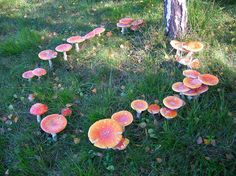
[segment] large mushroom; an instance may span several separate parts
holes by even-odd
[[[206,85],[213,86],[218,84],[219,83],[219,79],[215,76],[210,74],[202,74],[198,76],[198,80],[202,83]]]
[[[175,96],[167,96],[167,97],[163,99],[163,104],[168,108],[174,110],[178,109],[184,105],[185,104],[183,100]]]
[[[112,119],[118,122],[123,128],[124,130],[125,126],[126,126],[130,125],[133,121],[133,116],[129,111],[123,110],[124,111],[120,111],[115,113],[111,116],[111,120]]]
[[[41,76],[45,75],[47,72],[45,69],[41,68],[37,68],[33,70],[32,73],[36,76],[38,76],[38,80],[40,80]]]
[[[81,51],[80,50],[79,45],[79,43],[83,43],[81,42],[85,41],[85,38],[84,38],[80,36],[71,36],[73,37],[69,37],[67,40],[67,42],[71,44],[75,44],[76,53],[77,52]]]
[[[42,119],[41,124],[41,129],[47,133],[51,134],[54,141],[57,141],[57,133],[62,132],[60,131],[64,130],[67,125],[67,119],[62,115],[56,114],[52,114],[50,115],[49,115]]]
[[[172,85],[172,90],[179,93],[181,97],[182,99],[183,97],[183,92],[186,92],[190,90],[191,89],[186,86],[181,82],[177,82]]]
[[[24,72],[22,75],[23,78],[28,79],[28,81],[32,81],[30,80],[35,76],[32,71],[33,70],[29,70],[29,71]]]
[[[135,110],[137,113],[136,117],[139,118],[140,118],[140,116],[143,110],[144,111],[148,109],[148,103],[146,101],[142,100],[135,100],[131,102],[131,108]]]
[[[38,55],[38,57],[42,60],[48,60],[49,64],[49,67],[52,68],[52,60],[51,62],[52,59],[57,57],[57,52],[56,52],[52,50],[45,50],[41,51]]]
[[[35,103],[35,104],[31,106],[30,110],[30,114],[37,116],[37,122],[40,123],[41,119],[41,115],[47,112],[48,110],[48,106],[44,104],[40,103]]]
[[[72,45],[68,44],[60,44],[62,45],[58,45],[55,49],[56,51],[64,53],[63,54],[65,62],[66,60],[67,62],[67,53],[66,52],[70,51],[72,47]]]
[[[186,77],[188,78],[184,78],[183,81],[184,85],[192,89],[195,89],[201,86],[202,84],[203,83],[196,78],[192,78]]]
[[[202,50],[204,46],[201,42],[197,41],[191,41],[189,42],[185,42],[183,45],[183,47],[184,49],[189,51],[189,52],[186,57],[189,57],[191,60],[192,62],[192,56],[193,54]]]
[[[93,145],[95,146],[102,149],[112,148],[116,146],[120,142],[122,138],[122,134],[123,130],[119,123],[112,119],[104,119],[96,121],[94,124],[93,123],[90,127],[88,133],[88,137],[91,143],[95,144]]]

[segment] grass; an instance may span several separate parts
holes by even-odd
[[[178,68],[173,58],[174,54],[164,34],[162,24],[162,16],[163,6],[162,1],[147,0],[133,1],[82,1],[74,0],[20,1],[0,1],[0,43],[0,81],[1,85],[0,112],[1,117],[8,117],[13,124],[0,122],[0,174],[3,175],[8,169],[9,175],[77,175],[82,176],[105,175],[167,175],[235,175],[236,171],[235,152],[235,124],[236,106],[235,81],[236,76],[235,67],[236,57],[235,38],[236,24],[235,17],[236,7],[233,2],[204,1],[192,0],[188,1],[189,21],[189,31],[183,40],[201,40],[205,45],[204,51],[196,55],[203,61],[203,66],[200,71],[215,74],[220,78],[220,83],[198,99],[193,101],[186,100],[187,104],[180,110],[177,118],[171,121],[165,121],[154,124],[151,116],[146,112],[142,114],[142,118],[126,128],[125,135],[131,142],[125,151],[101,150],[94,147],[87,138],[87,132],[90,125],[98,119],[107,118],[117,111],[126,109],[134,113],[130,107],[130,102],[135,99],[140,98],[147,100],[149,104],[159,99],[161,106],[163,97],[175,94],[171,89],[172,84],[183,79],[182,70]],[[68,103],[72,103],[73,114],[68,120],[68,127],[58,135],[59,139],[56,143],[51,141],[50,136],[42,132],[36,123],[36,119],[29,114],[29,109],[33,103],[28,103],[27,96],[31,93],[35,93],[37,102],[46,103],[49,107],[48,114],[57,113]],[[38,59],[37,53],[45,49],[53,49],[68,37],[77,34],[84,35],[98,25],[105,25],[107,30],[112,32],[111,38],[104,35],[85,42],[79,55],[73,51],[69,53],[69,64],[65,63],[61,55],[53,60],[54,68],[51,72],[48,68],[48,63]],[[144,19],[146,24],[141,32],[131,33],[123,36],[115,26],[116,20],[125,16]],[[21,78],[21,74],[26,70],[34,68],[39,65],[49,70],[40,82],[33,80],[29,83]],[[209,140],[216,140],[216,145],[198,145],[196,141],[199,136]],[[147,123],[145,128],[139,127],[142,122]],[[73,143],[75,138],[81,139],[78,144]],[[96,93],[91,92],[96,87]]]

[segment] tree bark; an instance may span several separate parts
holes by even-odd
[[[165,31],[167,36],[171,39],[179,38],[185,35],[187,30],[187,13],[186,0],[164,0],[164,13]]]

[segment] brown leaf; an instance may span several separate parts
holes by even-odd
[[[211,144],[210,140],[208,139],[203,139],[204,144],[207,145]]]
[[[159,163],[163,162],[162,161],[162,159],[158,157],[157,156],[156,161]]]
[[[80,138],[75,138],[73,139],[75,144],[79,144],[80,142]]]
[[[111,31],[107,32],[106,35],[107,37],[111,37],[113,35]]]
[[[97,89],[95,88],[94,87],[91,91],[95,94],[97,93]]]
[[[16,124],[17,123],[19,118],[16,116],[13,118],[13,120]]]

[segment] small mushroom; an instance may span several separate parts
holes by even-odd
[[[142,100],[134,100],[131,104],[131,108],[134,109],[137,113],[136,117],[139,118],[140,118],[140,116],[143,110],[144,111],[148,109],[148,103],[146,101]]]
[[[52,60],[51,62],[52,59],[57,57],[57,52],[56,52],[52,50],[45,50],[41,51],[38,55],[38,57],[42,60],[48,60],[49,64],[49,67],[52,68]]]
[[[139,26],[134,26],[134,25],[130,27],[131,30],[136,31],[139,29]]]
[[[71,116],[72,112],[73,111],[69,108],[65,108],[61,109],[61,115],[66,116],[64,117]]]
[[[130,27],[132,25],[129,24],[117,23],[117,27],[122,28],[121,33],[124,34],[126,29]]]
[[[96,35],[101,36],[101,33],[105,32],[105,28],[103,27],[100,27],[96,28],[93,30],[95,34]]]
[[[204,92],[208,91],[209,87],[206,85],[202,84],[199,88],[196,89],[199,94],[206,93]]]
[[[189,91],[185,92],[183,92],[183,95],[186,95],[190,101],[193,97],[198,97],[200,94],[198,90],[196,89],[190,89]]]
[[[95,31],[92,31],[88,33],[83,37],[87,40],[90,39],[94,37],[95,37]]]
[[[198,80],[202,83],[209,86],[214,86],[218,84],[219,83],[219,79],[215,76],[210,74],[203,74],[198,76]]]
[[[32,73],[36,76],[38,76],[38,80],[40,80],[41,76],[45,75],[47,72],[45,69],[41,68],[37,68],[33,70]]]
[[[41,119],[41,115],[47,112],[48,110],[48,109],[47,105],[41,103],[37,103],[33,105],[32,105],[30,109],[30,114],[38,116],[37,117],[37,122],[40,123]]]
[[[67,42],[71,44],[75,44],[76,52],[79,52],[80,48],[79,47],[79,43],[83,43],[81,42],[85,41],[85,38],[84,38],[80,36],[73,36],[69,38],[68,37]]]
[[[102,149],[112,148],[116,146],[120,142],[122,138],[122,134],[123,130],[119,123],[112,119],[104,119],[96,121],[94,124],[93,123],[90,127],[88,133],[88,137],[91,143],[95,144],[93,145],[95,146]]]
[[[56,114],[53,114],[49,115],[42,119],[41,123],[40,125],[42,130],[47,133],[51,134],[54,141],[57,141],[57,133],[62,132],[60,131],[64,130],[67,125],[67,119],[62,115]]]
[[[187,66],[191,69],[199,69],[201,67],[201,63],[200,63],[199,59],[193,59]]]
[[[195,89],[201,86],[202,84],[202,82],[195,78],[191,78],[187,77],[188,78],[184,78],[183,81],[184,85],[192,89]]]
[[[163,99],[163,104],[168,108],[174,110],[178,109],[184,105],[185,103],[183,100],[175,96],[167,96],[167,97]]]
[[[64,60],[67,61],[67,53],[66,52],[70,51],[72,47],[72,45],[68,44],[62,44],[60,45],[59,45],[54,49],[58,52],[63,52]]]
[[[119,20],[119,23],[126,24],[131,24],[134,20],[132,18],[128,17],[124,18],[123,18]]]
[[[148,111],[149,113],[153,115],[154,118],[154,115],[159,113],[160,109],[160,106],[156,104],[151,104],[150,106],[149,104]]]
[[[177,115],[177,111],[175,110],[170,109],[165,107],[164,107],[160,109],[160,112],[162,116],[168,120],[175,118]]]
[[[185,77],[194,78],[199,78],[197,77],[201,74],[197,71],[195,70],[185,70],[184,69],[183,74]]]
[[[23,78],[28,79],[29,83],[34,76],[35,76],[32,71],[33,70],[29,70],[29,71],[24,72],[22,75]]]
[[[123,150],[127,147],[129,143],[129,139],[122,137],[122,138],[118,144],[114,147],[111,149],[116,150]]]
[[[133,121],[133,116],[129,111],[123,110],[124,111],[120,111],[115,113],[111,116],[111,120],[112,119],[118,122],[123,128],[124,131],[125,126],[126,126],[130,125]]]
[[[139,19],[134,21],[130,24],[133,26],[139,26],[143,25],[143,20],[141,19]]]

